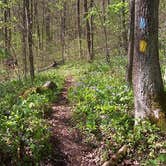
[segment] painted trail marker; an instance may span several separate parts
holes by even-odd
[[[140,40],[139,45],[139,50],[141,53],[145,53],[145,52],[147,48],[147,42],[144,40]]]
[[[142,30],[144,30],[146,26],[146,23],[145,18],[141,17],[140,21],[140,25],[139,25]]]

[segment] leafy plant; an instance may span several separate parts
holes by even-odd
[[[30,84],[30,80],[23,82],[13,80],[9,82],[3,83],[0,84],[1,89],[0,98],[0,146],[0,150],[4,157],[1,159],[3,163],[7,160],[14,164],[34,162],[38,163],[44,155],[50,153],[50,146],[49,141],[50,135],[49,126],[44,118],[49,109],[47,105],[53,100],[55,100],[55,98],[58,94],[63,85],[63,78],[53,72],[45,74],[39,75],[35,80],[33,85]],[[43,85],[47,80],[51,80],[57,83],[57,87],[56,91],[47,90],[40,93],[29,93],[25,98],[21,95],[26,89],[30,89],[31,86],[36,87]]]

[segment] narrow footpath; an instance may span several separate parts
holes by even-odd
[[[58,98],[57,102],[52,105],[52,114],[49,120],[49,122],[51,126],[52,132],[52,136],[51,141],[53,148],[52,156],[50,157],[50,161],[45,165],[54,166],[96,166],[91,159],[89,160],[87,156],[88,156],[90,152],[90,148],[86,145],[82,143],[82,138],[81,134],[78,130],[73,127],[71,120],[71,109],[72,109],[67,98],[67,94],[68,90],[74,83],[72,76],[68,76],[66,79],[64,88]]]

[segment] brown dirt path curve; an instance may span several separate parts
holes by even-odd
[[[86,145],[82,143],[82,138],[80,132],[72,126],[71,121],[71,107],[68,101],[67,96],[68,89],[73,85],[74,81],[72,76],[68,76],[66,79],[64,88],[58,98],[57,102],[52,105],[52,114],[49,120],[50,126],[51,124],[52,134],[51,141],[53,148],[52,156],[50,158],[48,162],[43,165],[52,166],[96,166],[96,164],[92,161],[94,160],[88,160],[88,156],[90,152],[90,148]]]

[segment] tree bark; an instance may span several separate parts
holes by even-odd
[[[78,37],[79,51],[79,56],[81,59],[82,55],[82,44],[81,35],[82,37],[81,30],[81,26],[80,17],[81,19],[80,12],[80,0],[77,0],[77,23],[78,33]]]
[[[135,39],[134,46],[133,81],[134,90],[135,104],[135,117],[137,123],[137,119],[143,119],[147,118],[154,122],[163,129],[166,129],[165,106],[165,101],[163,82],[161,76],[160,66],[159,61],[158,36],[158,16],[159,0],[136,0],[135,3]]]
[[[91,41],[91,54],[90,56],[91,62],[94,58],[94,25],[93,21],[94,17],[95,16],[91,15],[90,22],[90,27]],[[90,3],[90,8],[93,9],[94,5],[94,0],[91,0]]]
[[[30,72],[31,80],[33,81],[35,76],[34,73],[34,64],[33,49],[33,35],[32,37],[33,29],[33,17],[32,19],[33,15],[33,4],[32,0],[31,1],[27,0],[26,1],[26,8],[27,12],[28,24],[28,38],[29,52],[29,56]]]
[[[23,4],[22,15],[22,22],[23,26],[22,33],[22,55],[23,67],[24,65],[23,69],[24,73],[24,78],[27,79],[27,15],[26,4],[26,0],[23,0]]]
[[[128,51],[128,61],[127,74],[126,78],[129,86],[131,87],[132,85],[132,74],[133,64],[134,48],[134,28],[135,12],[135,0],[130,0],[130,21],[129,36]]]
[[[45,22],[46,26],[45,24],[46,29],[45,27],[46,31],[46,36],[47,44],[50,40],[51,42],[51,21],[50,10],[47,6],[47,11],[46,9],[47,13],[46,11],[47,14],[46,15]]]
[[[103,20],[102,22],[102,17],[100,16],[99,15],[101,22],[101,23],[103,27],[104,34],[105,40],[105,45],[106,59],[107,63],[110,63],[110,54],[108,46],[108,39],[107,30],[107,26],[105,24],[106,20],[105,11],[105,0],[102,0],[102,7]]]
[[[127,35],[126,20],[126,14],[125,9],[126,11],[125,6],[125,4],[126,0],[122,0],[123,5],[122,10],[122,38],[123,46],[126,54],[128,50],[127,44],[128,42]]]
[[[8,26],[10,19],[11,16],[10,12],[10,8],[7,6],[9,2],[7,1],[9,0],[4,0],[4,3],[6,6],[4,10],[4,23],[5,21],[4,33],[5,41],[4,39],[5,43],[5,51],[8,53],[10,53],[11,43],[11,28],[10,30]]]
[[[84,0],[84,12],[85,12],[84,16],[86,20],[86,35],[87,39],[88,53],[90,60],[91,62],[93,59],[91,52],[91,33],[89,19],[87,18],[88,14],[88,4],[87,0]]]
[[[63,10],[61,12],[61,45],[62,49],[61,47],[62,55],[62,60],[64,64],[65,61],[65,39],[66,25],[66,5],[67,5],[65,1],[63,4]]]

